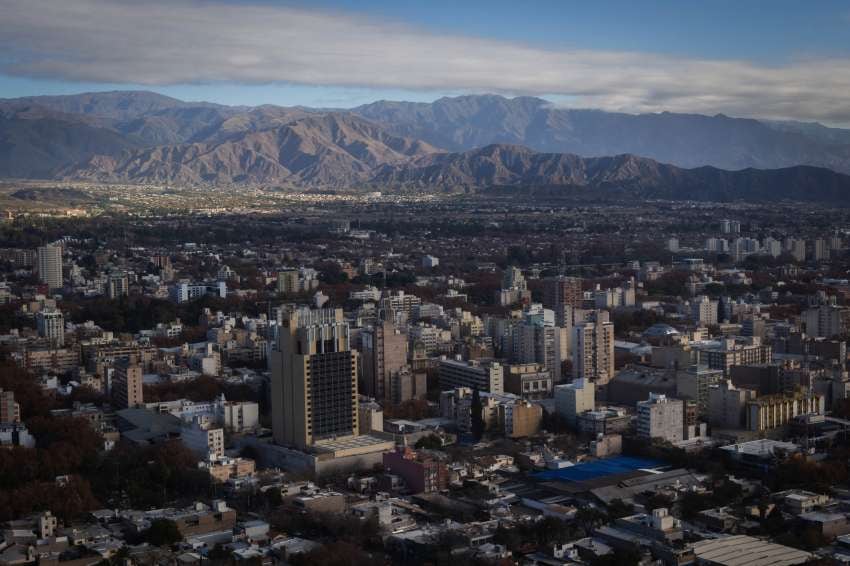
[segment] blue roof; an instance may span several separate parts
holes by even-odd
[[[627,473],[640,469],[662,467],[663,463],[655,460],[625,456],[619,456],[611,458],[592,461],[557,470],[549,470],[532,474],[535,479],[547,481],[555,480],[580,482],[610,475]]]

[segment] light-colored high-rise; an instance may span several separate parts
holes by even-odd
[[[50,290],[61,289],[63,285],[62,254],[62,247],[53,245],[47,245],[38,248],[38,272],[40,281],[48,286]]]
[[[615,370],[614,343],[614,324],[609,322],[585,322],[576,325],[573,330],[572,346],[573,350],[573,374],[575,378],[583,378],[594,382],[598,385],[605,385],[613,378]]]
[[[277,443],[302,448],[308,447],[321,440],[353,437],[358,435],[358,419],[357,352],[350,348],[348,323],[344,321],[341,309],[302,309],[285,314],[275,350],[271,352],[271,370],[272,421],[274,438]]]
[[[61,311],[54,309],[49,309],[38,312],[36,315],[37,330],[40,337],[46,338],[50,343],[51,347],[59,348],[64,346],[64,317]]]

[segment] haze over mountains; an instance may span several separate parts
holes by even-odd
[[[237,107],[181,101],[152,92],[115,92],[0,100],[0,177],[84,179],[110,181],[205,184],[259,183],[297,186],[348,187],[358,186],[480,189],[495,185],[584,187],[608,191],[622,190],[654,198],[740,199],[811,198],[844,203],[850,190],[850,169],[850,131],[813,124],[669,113],[639,115],[557,108],[545,100],[529,97],[507,98],[491,95],[444,98],[431,103],[377,102],[346,111],[273,106]]]

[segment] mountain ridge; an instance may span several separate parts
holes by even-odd
[[[796,184],[796,196],[808,193],[839,203],[847,198],[835,188],[844,185],[844,177],[829,173],[850,171],[850,130],[828,128],[816,123],[759,121],[754,119],[671,113],[629,114],[587,109],[564,109],[540,98],[487,95],[444,97],[430,103],[379,101],[348,110],[266,105],[250,107],[188,102],[146,91],[115,92],[0,100],[0,177],[85,179],[103,181],[203,184],[272,183],[311,187],[382,187],[479,190],[486,186],[542,185],[631,191],[639,195],[664,194],[686,199],[690,190],[700,198],[771,198],[761,179],[770,178],[780,186],[779,198],[793,198],[795,189],[769,170],[779,169]]]

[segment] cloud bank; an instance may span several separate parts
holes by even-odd
[[[584,50],[549,50],[513,42],[432,33],[394,22],[283,6],[237,5],[197,0],[0,0],[0,72],[10,75],[78,81],[156,85],[226,82],[248,84],[285,83],[417,90],[487,92],[571,96],[572,106],[631,112],[677,111],[822,121],[850,125],[850,59],[796,60],[780,66],[763,66],[744,61],[694,59],[643,53]]]

